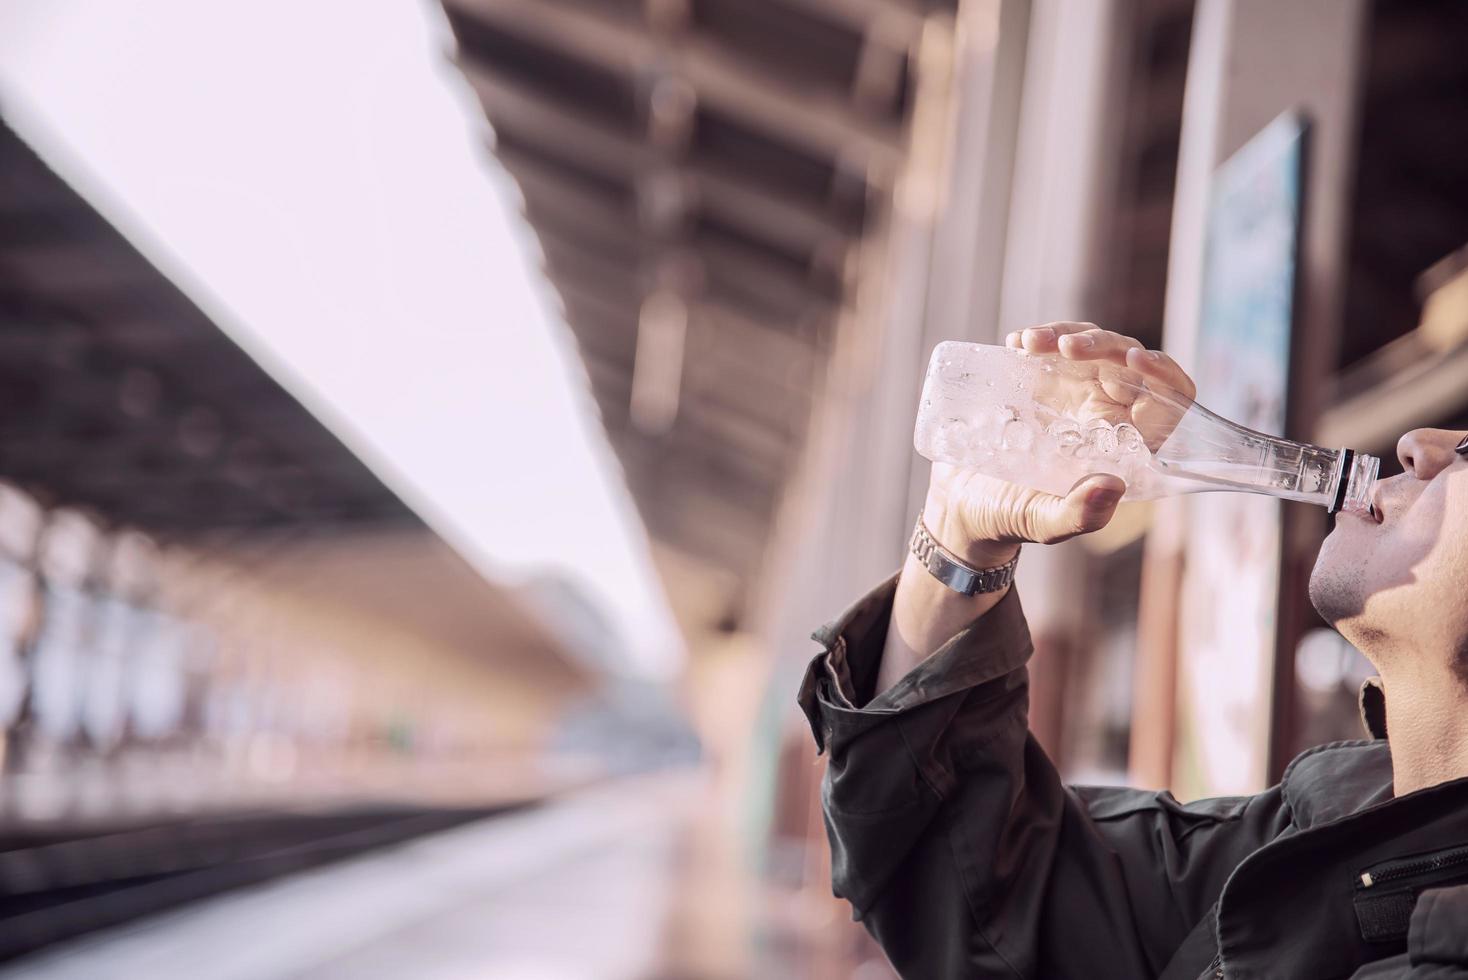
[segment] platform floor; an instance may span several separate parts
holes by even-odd
[[[335,865],[214,898],[42,952],[0,969],[0,980],[52,980],[209,978],[213,980],[459,980],[476,977],[521,980],[712,980],[844,977],[878,980],[892,975],[875,962],[856,969],[829,948],[830,924],[820,912],[809,923],[789,907],[776,907],[731,857],[738,844],[708,835],[708,784],[698,772],[650,776],[584,789],[550,804],[488,819]]]

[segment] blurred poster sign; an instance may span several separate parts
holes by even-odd
[[[1188,798],[1259,791],[1266,783],[1281,546],[1281,503],[1269,497],[1214,492],[1193,497],[1189,505],[1187,568],[1183,581],[1179,635],[1179,727],[1174,779],[1179,795]],[[1214,410],[1250,428],[1273,434],[1284,433],[1300,225],[1305,122],[1288,113],[1276,119],[1215,171],[1209,205],[1195,377],[1201,398]]]

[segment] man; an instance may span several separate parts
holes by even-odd
[[[1309,590],[1319,612],[1373,661],[1381,680],[1363,691],[1363,713],[1375,737],[1314,748],[1293,761],[1280,784],[1257,796],[1179,803],[1167,792],[1065,786],[1026,728],[1026,662],[1031,649],[1018,597],[1007,585],[1021,542],[1054,543],[1107,524],[1125,487],[1114,476],[1089,476],[1062,499],[935,465],[920,532],[913,555],[900,573],[815,636],[826,648],[811,664],[799,697],[828,763],[823,793],[836,893],[847,899],[905,978],[1281,978],[1468,977],[1468,539],[1468,442],[1461,433],[1418,429],[1398,443],[1404,474],[1377,485],[1374,516],[1341,515],[1320,553]],[[1167,356],[1089,324],[1057,323],[1009,336],[1010,346],[1082,360],[1109,359],[1191,394],[1193,384]]]

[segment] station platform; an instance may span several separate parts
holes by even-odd
[[[727,978],[890,977],[868,966],[855,974],[818,941],[824,922],[804,922],[799,913],[773,903],[743,871],[727,835],[708,833],[708,782],[704,773],[687,769],[584,786],[542,803],[490,815],[321,867],[190,903],[183,907],[51,946],[0,967],[0,980],[55,980],[210,977],[214,980],[357,980],[487,978],[518,980],[723,980]]]

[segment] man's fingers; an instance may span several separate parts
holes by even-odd
[[[1077,360],[1109,360],[1118,364],[1125,364],[1128,350],[1142,347],[1139,341],[1112,331],[1093,328],[1088,330],[1067,335],[1059,340],[1059,350],[1066,357]]]
[[[1137,339],[1103,329],[1091,323],[1074,321],[1057,321],[1009,333],[1005,339],[1005,346],[1037,354],[1060,354],[1068,359],[1082,361],[1105,360],[1137,371],[1147,378],[1163,383],[1191,399],[1196,396],[1196,388],[1191,378],[1166,353],[1146,349]]]
[[[1145,350],[1139,347],[1126,352],[1126,365],[1147,377],[1158,381],[1186,395],[1191,399],[1196,396],[1196,387],[1192,380],[1171,357],[1160,351]]]
[[[1189,400],[1195,397],[1196,389],[1192,380],[1166,353],[1147,349],[1136,339],[1111,331],[1096,329],[1060,336],[1057,341],[1057,348],[1062,355],[1073,360],[1104,360],[1130,368],[1150,379],[1158,381],[1187,396]]]
[[[1057,352],[1057,341],[1058,335],[1052,327],[1048,326],[1029,327],[1020,332],[1020,346],[1025,351],[1034,354],[1048,354]]]
[[[1042,326],[1052,330],[1059,336],[1071,335],[1099,329],[1096,323],[1080,321],[1053,321]]]
[[[1061,349],[1059,345],[1066,337],[1081,333],[1098,329],[1095,324],[1083,322],[1057,321],[1038,326],[1027,328],[1019,332],[1019,347],[1029,353],[1038,354],[1055,353]]]

